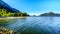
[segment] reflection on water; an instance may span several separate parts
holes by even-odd
[[[8,21],[4,20],[4,22],[6,24],[0,25],[0,26],[3,26],[9,29],[11,29],[16,31],[22,34],[60,34],[60,17],[26,17],[26,18],[15,18],[15,19],[7,20]],[[3,21],[0,20],[0,23],[2,23]],[[6,21],[6,22],[5,22]]]

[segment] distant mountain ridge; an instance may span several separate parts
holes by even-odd
[[[0,9],[4,8],[5,9],[10,12],[20,12],[20,11],[16,9],[11,7],[6,3],[4,1],[0,0]]]
[[[39,16],[60,16],[60,14],[51,12],[47,13],[44,13]]]

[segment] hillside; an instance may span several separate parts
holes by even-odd
[[[20,11],[16,9],[11,7],[6,3],[4,1],[0,0],[0,9],[4,8],[5,9],[10,12],[20,12]]]
[[[1,0],[0,1],[0,16],[7,17],[5,16],[10,17],[16,17],[25,16],[29,16],[27,13],[23,12],[20,11],[16,9],[11,7],[6,3]]]
[[[60,14],[51,12],[47,13],[46,13],[39,15],[42,16],[60,16]]]

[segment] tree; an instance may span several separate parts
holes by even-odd
[[[6,13],[7,10],[3,8],[4,9],[0,9],[0,15],[2,16],[6,16],[7,12]]]
[[[0,16],[5,17],[15,17],[19,16],[17,17],[22,16],[28,16],[28,14],[26,13],[19,12],[17,13],[13,12],[15,13],[10,12],[3,8],[1,9],[0,10]]]

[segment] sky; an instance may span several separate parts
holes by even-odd
[[[31,15],[39,15],[40,14],[49,12],[60,13],[60,0],[2,0],[12,7],[17,9],[21,11],[21,12],[25,12]]]

